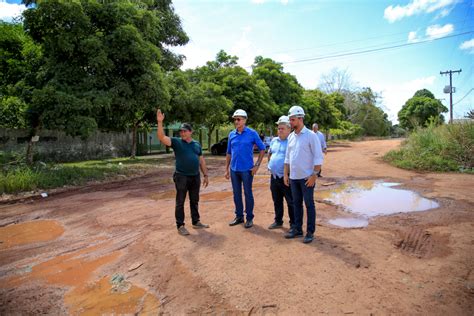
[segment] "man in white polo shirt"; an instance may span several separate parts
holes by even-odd
[[[303,236],[302,224],[303,216],[303,200],[306,207],[307,213],[307,230],[303,242],[310,243],[313,241],[316,227],[316,213],[314,201],[314,192],[317,176],[323,162],[323,156],[320,142],[316,134],[304,126],[304,110],[299,106],[294,106],[290,108],[288,115],[290,119],[290,123],[294,131],[288,136],[288,146],[285,158],[284,173],[284,181],[285,185],[290,185],[292,191],[295,221],[294,225],[284,237],[289,239]]]

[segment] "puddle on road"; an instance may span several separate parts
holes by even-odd
[[[328,223],[339,227],[348,228],[360,228],[367,227],[368,225],[368,221],[367,219],[349,218],[335,218],[337,219],[332,219],[328,221]]]
[[[64,300],[70,309],[68,314],[77,315],[94,315],[149,314],[157,314],[160,304],[156,297],[145,290],[125,281],[127,286],[117,289],[105,278],[92,284],[87,283],[91,278],[96,270],[103,266],[116,260],[122,254],[118,251],[98,256],[93,254],[111,244],[108,242],[90,247],[53,258],[44,262],[34,265],[21,275],[12,277],[3,282],[0,288],[15,288],[23,284],[29,284],[38,281],[58,286],[69,286],[73,288],[65,294]]]
[[[17,246],[31,243],[42,242],[53,240],[59,237],[64,233],[64,229],[57,221],[51,220],[41,220],[37,221],[34,221],[15,224],[3,227],[0,228],[0,250],[6,249]]]
[[[355,181],[344,184],[333,190],[321,191],[316,192],[316,199],[321,200],[328,201],[334,204],[343,206],[345,210],[360,215],[365,218],[354,220],[363,220],[370,217],[382,215],[387,215],[404,212],[410,212],[423,211],[439,207],[439,204],[435,201],[427,199],[412,191],[401,189],[392,188],[400,184],[396,183],[389,183],[378,181],[368,181]]]
[[[124,292],[116,290],[107,277],[103,277],[100,281],[91,284],[76,288],[65,295],[65,302],[69,307],[69,313],[73,315],[125,315],[123,314],[135,315],[140,314],[145,315],[158,314],[160,303],[155,296],[149,293],[145,290],[139,287],[132,285]]]
[[[61,285],[76,286],[82,284],[87,281],[95,270],[102,266],[115,260],[121,253],[115,252],[99,257],[91,258],[86,256],[104,246],[105,245],[99,245],[56,257],[47,261],[38,264],[33,266],[30,273],[16,276],[6,281],[7,285],[15,287],[17,285],[38,280],[51,284]]]

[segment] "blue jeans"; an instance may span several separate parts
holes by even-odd
[[[235,207],[235,211],[236,217],[242,218],[244,217],[244,213],[242,195],[242,184],[243,184],[245,199],[245,204],[246,220],[252,220],[254,216],[253,212],[254,204],[254,200],[252,190],[253,177],[250,170],[241,172],[231,170],[230,172],[233,191],[233,195]]]
[[[305,204],[307,212],[307,233],[314,234],[316,225],[316,212],[314,200],[314,192],[315,186],[309,187],[305,186],[306,179],[300,179],[296,180],[290,179],[290,185],[293,198],[294,214],[295,218],[295,222],[293,227],[292,227],[295,231],[302,232],[303,210],[303,199]]]

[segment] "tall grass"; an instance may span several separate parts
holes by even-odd
[[[80,185],[92,180],[100,180],[120,175],[126,175],[138,173],[142,170],[153,168],[158,165],[157,159],[139,159],[131,160],[127,158],[114,159],[73,163],[55,164],[47,165],[43,163],[38,164],[34,167],[30,167],[23,164],[12,166],[7,166],[2,169],[0,173],[0,194],[7,193],[15,193],[48,189],[60,187],[67,185]]]
[[[474,123],[470,122],[465,123],[444,125],[440,126],[431,125],[426,128],[415,130],[402,145],[400,149],[388,152],[383,158],[399,168],[432,171],[456,171],[474,173]]]

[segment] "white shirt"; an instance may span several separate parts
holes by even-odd
[[[324,160],[320,142],[316,134],[305,127],[303,128],[298,135],[293,131],[288,137],[288,146],[285,158],[285,164],[289,164],[290,172],[290,179],[297,180],[307,178],[313,174],[315,165],[322,165],[323,161]]]

